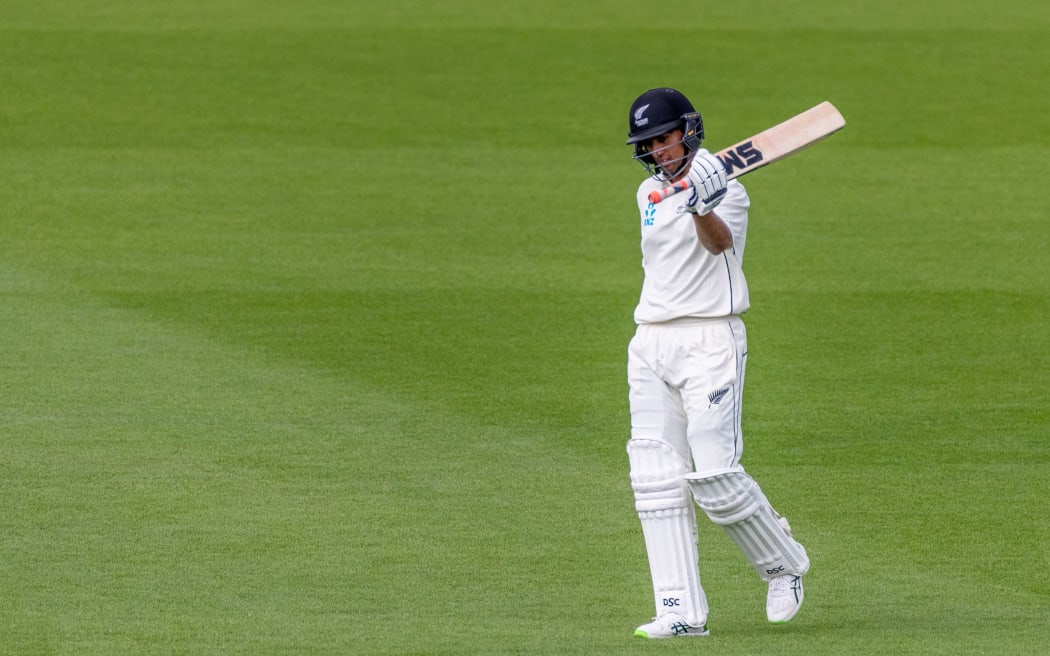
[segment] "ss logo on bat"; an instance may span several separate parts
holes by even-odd
[[[753,145],[752,141],[749,140],[735,147],[720,158],[727,171],[727,174],[732,173],[735,168],[744,168],[760,162],[764,159],[762,152]]]

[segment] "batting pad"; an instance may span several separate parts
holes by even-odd
[[[710,475],[688,474],[686,479],[698,504],[713,522],[722,526],[752,564],[761,578],[766,581],[788,574],[801,576],[808,571],[810,564],[806,551],[789,533],[786,524],[772,508],[757,483],[741,470]]]
[[[699,579],[695,507],[684,478],[689,469],[688,465],[676,452],[663,442],[647,439],[630,439],[627,446],[631,470],[630,476],[647,551],[652,577],[656,615],[674,612],[684,617],[689,624],[699,626],[705,624],[708,613],[707,601]]]

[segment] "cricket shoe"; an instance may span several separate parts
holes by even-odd
[[[773,623],[785,623],[792,619],[801,607],[804,597],[802,577],[793,575],[786,575],[772,579],[769,583],[766,608],[768,620]]]
[[[666,613],[656,618],[651,622],[640,626],[634,631],[634,636],[651,639],[675,638],[680,637],[698,637],[710,635],[704,623],[698,626],[688,624],[682,616],[674,613]]]

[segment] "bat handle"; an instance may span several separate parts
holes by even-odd
[[[686,178],[675,183],[660,190],[650,192],[648,196],[649,201],[654,204],[658,203],[680,192],[688,189],[692,186]]]

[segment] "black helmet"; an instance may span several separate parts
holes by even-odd
[[[635,146],[635,158],[641,161],[653,176],[659,174],[653,158],[646,148],[645,142],[651,139],[672,131],[677,128],[682,129],[684,134],[682,142],[689,153],[695,153],[699,148],[704,136],[703,124],[701,116],[686,97],[674,88],[656,88],[645,92],[635,100],[631,107],[629,117],[629,137],[626,143]],[[668,176],[674,172],[663,172]]]

